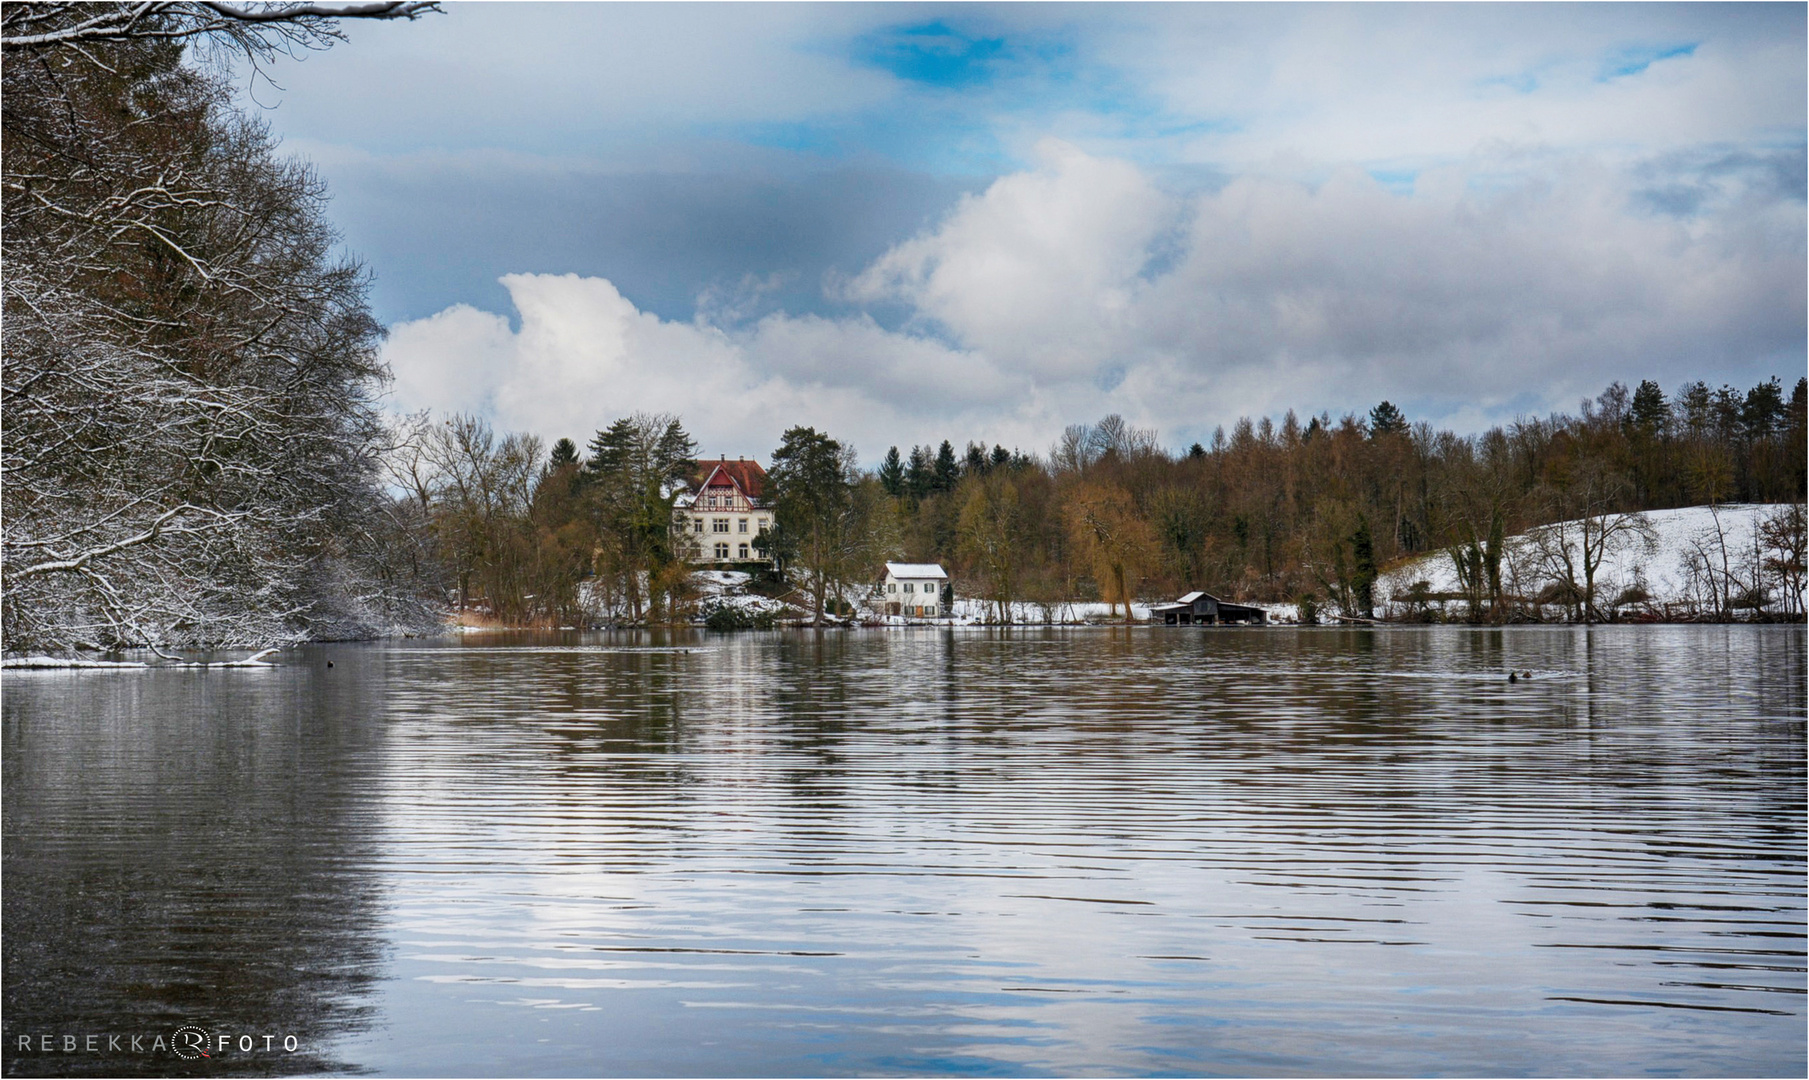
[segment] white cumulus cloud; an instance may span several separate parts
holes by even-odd
[[[850,305],[901,304],[910,316],[890,330],[859,310],[840,316],[773,314],[743,327],[669,321],[640,310],[603,278],[523,274],[503,277],[520,322],[461,306],[396,327],[387,347],[400,407],[486,410],[501,427],[582,439],[617,416],[639,409],[679,412],[709,453],[767,454],[785,427],[807,423],[854,442],[870,463],[890,444],[975,438],[1040,450],[1067,424],[1117,411],[1180,444],[1246,413],[1365,410],[1382,396],[1407,405],[1416,419],[1499,420],[1515,411],[1569,408],[1613,379],[1657,378],[1669,387],[1709,366],[1759,377],[1801,369],[1804,332],[1804,211],[1800,192],[1778,191],[1764,162],[1748,155],[1666,165],[1666,190],[1653,191],[1641,171],[1582,155],[1540,155],[1497,148],[1419,175],[1410,190],[1391,189],[1353,168],[1315,183],[1249,174],[1203,194],[1166,192],[1140,167],[1045,140],[1035,168],[1001,178],[830,290]]]

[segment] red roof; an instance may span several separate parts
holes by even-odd
[[[757,500],[761,498],[766,474],[758,462],[750,459],[716,459],[697,461],[698,469],[693,483],[700,491],[707,482],[714,487],[725,487],[732,483],[751,499]]]

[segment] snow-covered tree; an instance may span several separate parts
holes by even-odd
[[[261,643],[368,632],[424,614],[418,589],[385,562],[403,522],[377,483],[377,460],[387,436],[375,403],[386,375],[376,355],[382,331],[366,307],[367,272],[335,252],[337,238],[324,217],[325,187],[305,165],[279,157],[264,126],[232,109],[223,78],[185,62],[185,42],[201,34],[202,9],[253,26],[257,18],[222,4],[18,5],[4,11],[3,127],[4,370],[0,375],[0,472],[5,648]],[[308,34],[307,22],[270,23]],[[246,31],[237,43],[266,40]]]

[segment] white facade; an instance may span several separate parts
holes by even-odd
[[[757,495],[765,475],[756,463],[742,460],[699,463],[706,469],[696,489],[679,495],[674,502],[674,525],[684,557],[694,565],[715,566],[767,560],[754,545],[755,538],[773,527],[773,513]]]
[[[914,617],[938,617],[948,614],[942,604],[942,589],[949,581],[949,576],[939,564],[912,564],[888,562],[885,567],[885,576],[879,587],[881,610],[884,614]]]

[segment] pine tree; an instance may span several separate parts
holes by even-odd
[[[672,543],[672,510],[674,501],[696,467],[696,447],[675,416],[639,413],[618,420],[597,434],[590,443],[591,457],[586,465],[591,481],[591,497],[598,530],[609,541],[605,546],[614,562],[635,619],[643,616],[640,579],[645,572],[650,585],[683,556]]]
[[[1373,537],[1366,517],[1359,515],[1357,529],[1351,538],[1352,552],[1352,591],[1360,614],[1365,618],[1374,618],[1374,585],[1379,575],[1374,550]]]
[[[579,457],[576,445],[571,439],[562,437],[556,441],[551,449],[549,463],[549,468],[555,471],[565,466],[578,464]]]
[[[1384,400],[1370,411],[1369,427],[1372,439],[1379,439],[1390,434],[1406,434],[1409,426],[1404,414],[1389,401]]]
[[[767,495],[775,510],[775,546],[784,554],[797,560],[808,575],[814,610],[813,622],[820,626],[827,602],[838,583],[846,579],[861,555],[860,524],[856,521],[855,478],[850,455],[838,441],[809,427],[795,427],[783,433],[781,446],[774,451],[767,475]]]
[[[906,493],[914,500],[923,498],[932,491],[934,482],[934,467],[933,460],[927,448],[914,445],[910,454],[905,480]]]
[[[1657,383],[1651,380],[1643,380],[1633,395],[1628,423],[1650,436],[1662,435],[1666,430],[1670,416],[1670,409],[1663,392]]]
[[[939,492],[948,492],[953,490],[960,477],[960,469],[952,445],[948,440],[944,440],[939,448],[934,467],[933,488]]]
[[[905,470],[897,446],[891,446],[877,471],[877,478],[888,495],[895,497],[901,497],[905,494],[906,484]]]
[[[1769,437],[1782,425],[1786,415],[1786,410],[1779,380],[1775,377],[1752,388],[1746,396],[1741,411],[1740,422],[1747,439],[1761,439]]]

